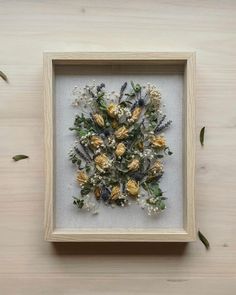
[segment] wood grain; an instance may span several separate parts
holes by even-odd
[[[0,69],[6,73],[9,79],[9,85],[0,80],[0,177],[0,292],[7,295],[44,294],[190,294],[204,294],[234,295],[236,287],[236,197],[236,159],[234,155],[236,143],[236,117],[235,113],[236,73],[236,2],[232,0],[222,1],[210,0],[202,1],[184,0],[176,1],[172,0],[122,1],[93,0],[43,1],[26,1],[0,1]],[[197,57],[196,91],[197,95],[196,106],[196,145],[197,149],[196,200],[198,226],[211,242],[211,251],[206,251],[200,241],[187,245],[183,244],[121,243],[112,244],[94,243],[52,245],[43,241],[43,203],[44,199],[43,142],[43,82],[42,51],[136,51],[196,51]],[[29,155],[31,159],[14,163],[11,158],[20,152]],[[199,130],[206,125],[205,145],[202,149],[199,142]]]

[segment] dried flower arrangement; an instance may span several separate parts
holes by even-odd
[[[134,202],[147,211],[148,215],[160,212],[165,209],[165,198],[159,184],[164,172],[162,158],[166,155],[172,155],[162,131],[170,126],[171,121],[165,122],[166,118],[161,109],[161,94],[155,85],[142,86],[132,82],[129,88],[127,81],[122,85],[119,93],[110,93],[106,91],[104,82],[96,86],[95,82],[90,86],[80,89],[76,87],[73,92],[76,97],[72,106],[80,108],[81,115],[77,114],[75,118],[74,125],[70,130],[75,131],[76,140],[69,153],[69,158],[76,167],[77,171],[76,178],[81,188],[79,197],[74,197],[74,204],[81,208],[97,213],[97,203],[102,202],[113,207],[117,205],[123,207]],[[85,110],[89,107],[90,111]]]

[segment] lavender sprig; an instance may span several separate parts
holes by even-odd
[[[84,161],[89,162],[91,161],[76,147],[74,147],[74,149],[76,152]]]
[[[80,143],[86,155],[89,159],[91,162],[92,160],[92,159],[88,151],[87,147],[83,144],[82,144],[80,140]]]
[[[163,115],[161,119],[157,125],[156,127],[157,129],[160,125],[161,127],[161,125],[164,121],[166,119],[166,115]]]
[[[127,82],[126,82],[121,86],[120,93],[120,94],[118,102],[120,103],[121,100],[123,96],[125,90],[127,86]]]
[[[167,128],[171,125],[172,121],[170,119],[168,122],[163,125],[159,127],[156,127],[155,132],[154,130],[155,133],[160,132]]]
[[[104,89],[105,85],[106,84],[102,83],[101,84],[97,86],[97,92],[100,92],[102,89],[103,87]]]

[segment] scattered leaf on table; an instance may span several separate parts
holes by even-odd
[[[16,155],[12,158],[14,161],[18,161],[23,159],[30,158],[28,156],[24,155]]]
[[[205,127],[203,127],[200,132],[200,142],[203,147],[204,144],[204,139],[205,131]]]
[[[1,71],[0,72],[0,76],[4,81],[8,82],[8,79],[6,75]]]
[[[198,236],[202,243],[205,245],[206,249],[209,249],[210,247],[209,241],[207,239],[199,230],[198,232]]]

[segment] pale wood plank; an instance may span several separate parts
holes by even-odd
[[[214,0],[202,1],[150,1],[115,1],[57,1],[43,1],[0,1],[0,68],[8,75],[10,84],[6,84],[0,80],[0,205],[0,269],[1,275],[0,288],[3,294],[49,294],[82,293],[103,294],[107,289],[111,295],[111,287],[119,293],[124,294],[126,285],[129,292],[157,294],[159,290],[161,294],[220,294],[235,295],[236,260],[235,211],[236,205],[235,190],[236,160],[234,156],[236,141],[236,118],[235,114],[236,72],[235,34],[236,26],[236,1],[218,1]],[[55,248],[43,241],[43,202],[44,188],[43,165],[42,54],[44,50],[55,51],[197,51],[196,146],[197,150],[196,167],[196,201],[198,225],[211,241],[211,250],[207,253],[199,241],[190,244],[186,247],[174,244],[97,244],[64,244],[60,247]],[[20,150],[30,155],[31,159],[25,162],[13,163],[10,158]],[[206,144],[203,150],[200,146],[198,136],[200,128],[206,124]],[[174,282],[179,279],[188,279],[188,283]],[[170,284],[171,288],[163,282],[167,280],[173,280]]]

